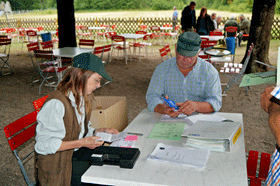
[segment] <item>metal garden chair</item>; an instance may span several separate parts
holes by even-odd
[[[225,68],[223,72],[219,71],[224,74],[228,77],[229,80],[224,91],[223,90],[223,94],[225,94],[227,90],[235,84],[239,85],[243,77],[244,73],[246,69],[252,52],[254,45],[253,43],[252,43],[247,53],[247,56],[245,60],[244,65],[243,63],[241,70],[239,67],[235,68],[234,66],[228,67]],[[246,95],[248,95],[248,90],[249,92],[250,87],[244,87],[246,91]],[[237,70],[238,68],[238,72]]]
[[[11,74],[13,73],[13,69],[12,68],[8,62],[10,54],[11,40],[12,39],[6,38],[0,38],[0,46],[2,50],[0,53],[0,74],[1,76]],[[3,71],[4,68],[9,68],[10,70],[10,72],[4,74]]]
[[[164,48],[159,49],[160,54],[162,61],[163,62],[168,59],[172,58],[171,50],[168,44],[163,47]]]
[[[24,165],[31,158],[29,158],[33,153],[34,155],[34,149],[31,150],[33,151],[29,151],[27,155],[22,155],[25,153],[20,153],[20,149],[19,151],[16,150],[20,147],[26,142],[30,140],[34,137],[37,123],[37,119],[36,119],[38,111],[37,110],[30,113],[15,121],[4,127],[4,131],[11,149],[13,152],[17,160],[27,185],[30,186],[36,185],[34,181],[33,184],[29,177],[25,168]]]

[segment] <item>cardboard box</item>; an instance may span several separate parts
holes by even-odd
[[[115,128],[119,130],[119,131],[123,131],[126,126],[128,125],[127,108],[127,102],[126,97],[116,96],[95,96],[95,100],[93,104],[93,111],[92,111],[90,120],[93,128]]]

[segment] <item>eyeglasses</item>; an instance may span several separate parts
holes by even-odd
[[[102,87],[111,82],[112,81],[105,80],[107,79],[101,78],[103,79],[95,79],[96,84],[99,84],[100,82],[100,87],[98,88]]]

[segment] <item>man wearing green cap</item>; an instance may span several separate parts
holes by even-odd
[[[184,32],[179,36],[176,51],[176,57],[167,60],[156,67],[150,82],[146,96],[149,111],[170,115],[172,117],[176,117],[181,113],[189,115],[195,112],[205,113],[209,113],[220,110],[222,103],[221,86],[218,72],[211,64],[200,58],[198,56],[200,50],[201,40],[199,34],[192,32]],[[178,111],[164,104],[163,98],[168,96],[169,99],[174,101],[179,108]]]
[[[73,67],[71,67],[58,85],[56,90],[50,93],[43,106],[37,116],[36,136],[35,143],[37,178],[40,185],[59,185],[57,186],[81,185],[80,180],[82,173],[89,167],[89,163],[81,162],[76,158],[81,156],[82,152],[89,151],[103,144],[103,141],[98,141],[99,137],[94,136],[95,132],[119,133],[116,129],[106,128],[95,129],[91,127],[90,117],[92,108],[93,92],[96,88],[100,87],[100,83],[102,78],[112,81],[111,77],[107,74],[100,58],[90,53],[84,53],[77,56],[73,59]]]

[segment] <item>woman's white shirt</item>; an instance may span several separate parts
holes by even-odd
[[[35,150],[37,153],[45,155],[50,154],[55,154],[62,144],[62,140],[65,136],[66,132],[64,123],[63,118],[65,114],[65,108],[62,102],[57,99],[52,99],[46,102],[40,111],[37,116],[37,121],[38,123],[36,129],[36,135],[35,139],[36,141],[35,146]],[[72,92],[69,92],[69,98],[74,109],[77,117],[78,123],[81,124],[81,130],[79,135],[79,139],[83,138],[84,133],[85,129],[84,126],[85,114],[85,107],[84,102],[85,101],[81,100],[82,104],[80,110],[82,114],[81,116],[78,112],[76,102]],[[91,122],[89,122],[88,127],[88,132],[86,136],[92,136],[93,134],[94,128],[91,127]],[[77,148],[73,150],[78,150]]]

